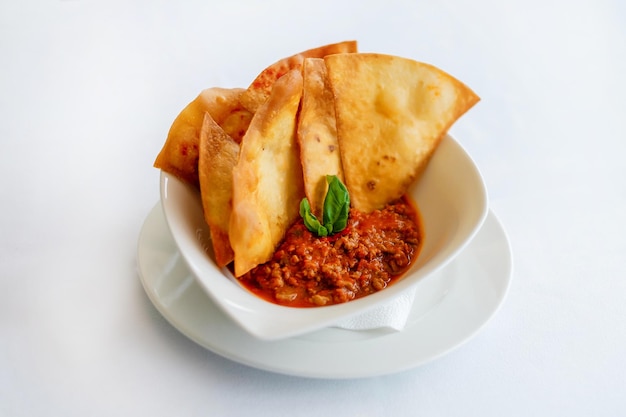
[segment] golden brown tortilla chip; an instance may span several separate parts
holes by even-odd
[[[210,229],[212,242],[217,264],[222,268],[233,260],[234,255],[230,244],[228,231],[232,205],[233,169],[236,164],[239,153],[239,146],[213,119],[209,113],[206,112],[200,134],[199,175],[200,192],[205,219]]]
[[[239,144],[245,134],[253,116],[253,113],[243,108],[235,108],[220,121],[218,125],[223,129],[225,133],[229,135],[235,142]]]
[[[322,58],[327,55],[339,53],[350,53],[357,52],[357,41],[345,41],[337,43],[326,45],[304,51],[286,58],[279,60],[263,70],[255,79],[248,88],[241,98],[242,105],[252,112],[256,112],[259,106],[266,101],[270,94],[274,82],[289,71],[295,69],[301,69],[302,65],[304,59],[309,57],[314,58]]]
[[[297,143],[295,135],[296,118],[302,91],[302,78],[299,70],[293,70],[277,81],[268,100],[258,109],[241,143],[240,156],[233,172],[233,207],[229,228],[231,246],[234,251],[235,275],[240,276],[259,264],[266,262],[271,258],[276,246],[284,236],[287,230],[299,215],[299,203],[304,195],[302,173]]]
[[[353,207],[368,213],[382,207],[406,193],[410,185],[422,172],[448,128],[480,99],[467,86],[443,71],[430,65],[399,57],[380,54],[342,54],[325,57],[325,61],[335,100],[338,137],[346,184],[350,194]]]
[[[328,184],[326,180],[326,175],[337,175],[342,182],[344,181],[337,136],[335,115],[334,100],[328,81],[324,60],[320,58],[305,58],[303,68],[303,91],[298,124],[298,139],[300,146],[305,192],[313,212],[317,216],[321,215]]]
[[[215,87],[204,90],[190,103],[181,111],[174,121],[168,133],[168,137],[154,163],[154,167],[161,169],[176,176],[186,182],[198,187],[199,185],[198,172],[199,136],[205,112],[208,112],[218,125],[227,124],[228,132],[233,134],[235,139],[242,136],[252,116],[250,112],[243,108],[239,100],[245,89],[228,89]]]

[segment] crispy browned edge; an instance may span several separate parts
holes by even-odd
[[[301,69],[304,58],[310,57],[317,58],[322,58],[327,55],[339,53],[352,53],[357,52],[358,48],[357,41],[352,40],[325,45],[311,49],[280,59],[263,70],[253,81],[241,97],[241,101],[242,105],[252,112],[256,112],[259,106],[266,101],[269,96],[275,81],[292,69]]]

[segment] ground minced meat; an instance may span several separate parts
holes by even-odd
[[[290,228],[269,262],[258,266],[240,278],[241,282],[254,293],[275,303],[297,307],[309,307],[343,303],[384,289],[406,270],[418,253],[422,237],[417,212],[410,201],[402,199],[367,215],[351,208],[347,226],[342,232],[328,237],[318,237],[309,231],[300,219]]]

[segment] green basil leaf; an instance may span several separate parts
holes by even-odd
[[[326,177],[329,187],[324,201],[323,212],[323,225],[312,212],[308,199],[304,198],[301,200],[299,212],[307,229],[321,237],[327,236],[333,233],[341,231],[346,228],[350,206],[350,201],[347,189],[337,176],[333,175],[327,175]]]
[[[302,198],[300,205],[300,215],[303,219],[304,223],[308,230],[322,237],[327,236],[329,233],[325,226],[321,224],[314,214],[311,211],[310,203],[307,198]]]
[[[349,194],[345,186],[336,175],[328,175],[327,180],[329,187],[324,201],[323,214],[323,223],[329,234],[341,231],[346,228],[350,206],[350,201]]]

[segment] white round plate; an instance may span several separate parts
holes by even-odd
[[[146,219],[139,237],[137,259],[141,280],[147,295],[160,313],[176,328],[189,338],[217,354],[237,362],[268,371],[297,376],[334,379],[359,378],[395,373],[421,365],[452,351],[475,335],[497,311],[505,299],[512,277],[512,256],[506,233],[494,214],[490,211],[481,229],[465,250],[444,268],[436,273],[438,277],[422,284],[416,294],[413,308],[405,329],[399,332],[388,332],[379,330],[355,331],[336,328],[328,328],[296,337],[275,341],[264,341],[251,336],[221,311],[201,288],[178,251],[165,221],[161,206],[157,203]]]

